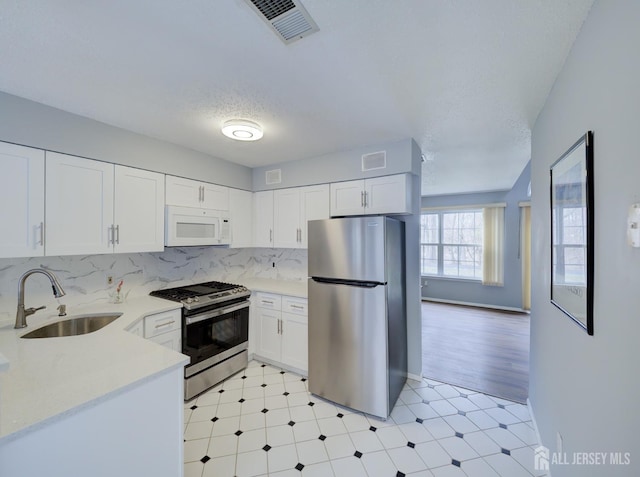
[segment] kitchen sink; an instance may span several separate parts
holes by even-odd
[[[20,337],[22,338],[44,338],[73,336],[86,334],[94,332],[102,328],[120,317],[123,313],[105,313],[103,314],[94,314],[77,316],[60,322],[52,323],[34,330]]]

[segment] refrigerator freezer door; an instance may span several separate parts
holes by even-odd
[[[388,364],[386,286],[381,285],[371,288],[317,282],[309,278],[309,391],[329,400],[372,415],[387,418],[389,414],[388,393]]]
[[[308,272],[310,277],[320,277],[340,279],[368,281],[385,283],[387,280],[385,272],[385,218],[380,216],[356,217],[309,221],[308,226]]]

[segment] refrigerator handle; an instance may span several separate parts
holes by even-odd
[[[358,287],[365,288],[374,288],[380,285],[385,286],[386,282],[366,281],[353,280],[341,279],[336,279],[320,277],[311,277],[315,282],[329,284],[342,285]]]

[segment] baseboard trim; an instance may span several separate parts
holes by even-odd
[[[491,309],[522,313],[525,314],[529,314],[529,311],[521,308],[513,307],[509,307],[494,305],[483,304],[479,303],[467,302],[452,300],[441,299],[426,297],[422,297],[421,300],[425,301],[457,305],[468,306]]]
[[[411,374],[413,373],[407,373],[407,378],[410,379],[417,381],[421,381],[423,379],[421,375]]]

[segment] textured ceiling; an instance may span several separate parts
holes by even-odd
[[[321,31],[286,46],[242,0],[111,0],[107,2],[85,2],[69,0],[0,0],[0,90],[249,166],[259,166],[412,137],[418,142],[427,159],[423,167],[423,195],[511,188],[530,156],[530,131],[593,1],[589,0],[339,0],[302,0]],[[264,126],[265,138],[255,143],[235,142],[221,135],[220,126],[225,120],[238,117],[255,120]]]

